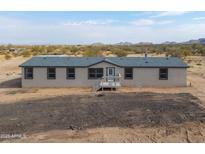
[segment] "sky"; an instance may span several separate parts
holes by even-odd
[[[97,42],[111,44],[121,42],[130,42],[134,43],[143,42],[148,42],[159,43],[167,41],[183,42],[192,39],[205,38],[205,12],[113,12],[48,12],[23,12],[0,12],[0,44],[89,44]]]

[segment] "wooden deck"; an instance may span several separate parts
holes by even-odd
[[[100,82],[100,86],[104,88],[117,88],[121,86],[120,82]]]
[[[94,86],[93,88],[95,91],[102,90],[110,88],[111,89],[116,89],[120,87],[121,87],[120,78],[119,76],[115,76],[113,77],[103,77],[100,82],[97,82]]]

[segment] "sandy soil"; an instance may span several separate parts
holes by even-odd
[[[68,135],[73,135],[73,133],[79,137],[76,138],[85,138],[81,142],[87,142],[89,138],[85,139],[87,133],[102,130],[108,131],[110,128],[118,129],[124,133],[128,130],[133,129],[133,134],[135,129],[142,132],[141,136],[151,135],[152,136],[149,142],[160,141],[152,135],[160,136],[160,134],[144,134],[143,132],[144,128],[148,131],[158,131],[163,134],[161,142],[169,142],[165,137],[175,135],[180,132],[182,138],[178,138],[178,142],[194,142],[198,141],[203,142],[204,137],[202,133],[198,131],[197,132],[201,138],[197,139],[191,139],[196,136],[190,135],[194,132],[182,128],[192,124],[204,129],[205,119],[205,108],[200,105],[199,99],[188,93],[169,94],[155,93],[109,93],[93,95],[94,94],[79,95],[59,96],[54,98],[46,99],[33,100],[22,102],[17,102],[15,104],[0,104],[0,117],[1,115],[0,124],[0,132],[4,134],[22,134],[26,136],[19,140],[11,140],[11,142],[34,142],[35,135],[41,135],[41,140],[35,142],[43,142],[44,139],[46,143],[47,138],[43,137],[44,132],[62,131]],[[136,142],[138,138],[127,138],[126,140],[121,136],[120,140],[115,142]],[[97,142],[105,142],[103,135],[109,135],[110,133],[106,134],[100,134],[101,138],[97,138]],[[76,142],[75,137],[71,137],[67,142]],[[47,134],[46,136],[51,139],[54,134]],[[160,128],[164,129],[165,132],[160,132]],[[90,139],[91,143],[96,141]],[[115,135],[118,138],[119,132]],[[187,131],[190,133],[187,137]],[[109,142],[108,137],[106,142]],[[127,132],[130,137],[132,136]]]
[[[51,143],[52,142],[56,143],[56,142],[60,143],[73,142],[82,143],[86,142],[97,143],[150,143],[194,143],[205,142],[205,134],[204,132],[205,126],[200,123],[194,123],[186,123],[182,125],[173,126],[169,127],[144,128],[135,127],[135,128],[108,127],[104,128],[100,128],[88,129],[79,131],[71,130],[56,130],[40,133],[33,134],[27,137],[26,136],[19,140],[11,140],[8,142],[29,142],[27,143],[34,142],[47,142]]]
[[[106,99],[112,95],[108,92],[102,97],[98,97],[88,88],[60,88],[56,89],[52,88],[42,89],[38,89],[20,88],[20,68],[17,66],[27,59],[20,57],[9,60],[0,60],[0,113],[1,117],[0,122],[0,133],[11,134],[19,133],[25,135],[15,139],[2,139],[2,142],[204,142],[205,138],[204,108],[205,104],[205,57],[189,57],[187,61],[191,67],[188,71],[188,86],[191,81],[191,87],[173,88],[126,88],[125,86],[112,94],[118,97],[110,97],[114,101],[101,102],[103,97]],[[149,117],[154,117],[154,125],[150,125]],[[89,124],[83,124],[87,121],[86,116],[90,116]],[[147,98],[141,95],[151,95]],[[156,102],[161,105],[156,107]],[[125,100],[130,103],[124,104]],[[91,102],[90,98],[95,98]],[[75,116],[68,115],[73,113]],[[120,94],[121,100],[118,99]],[[73,119],[77,124],[72,121]],[[73,103],[71,100],[75,100]]]

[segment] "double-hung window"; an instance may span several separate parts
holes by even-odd
[[[70,68],[72,67],[68,68],[67,67],[66,73],[67,71],[67,79],[75,79],[75,68]]]
[[[129,67],[125,68],[124,69],[124,78],[127,79],[133,79],[133,68]]]
[[[168,80],[168,68],[160,68],[159,71],[159,80]]]
[[[56,79],[56,68],[54,67],[51,67],[47,68],[47,79]]]
[[[31,67],[25,67],[24,70],[24,78],[27,79],[33,79],[33,68]]]

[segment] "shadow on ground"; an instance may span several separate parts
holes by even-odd
[[[171,94],[149,93],[107,93],[104,95],[84,95],[64,96],[47,99],[32,100],[24,102],[20,102],[9,104],[0,104],[0,133],[31,133],[42,132],[52,130],[76,129],[76,130],[89,128],[104,127],[133,127],[137,126],[146,127],[167,126],[175,124],[181,124],[185,122],[205,122],[205,109],[200,106],[200,100],[188,93]]]
[[[21,78],[17,78],[9,80],[1,82],[0,83],[0,88],[20,88],[21,86]]]

